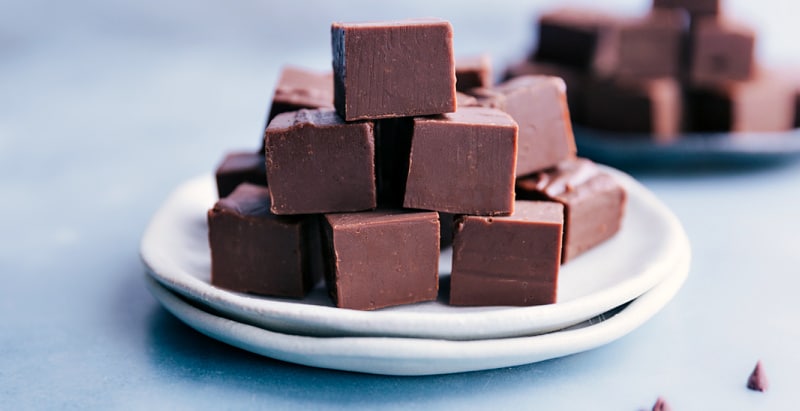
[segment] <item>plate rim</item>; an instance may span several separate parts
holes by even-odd
[[[368,336],[322,337],[286,334],[236,321],[207,312],[184,301],[156,279],[146,274],[147,288],[164,308],[190,327],[207,336],[244,350],[275,359],[312,367],[384,375],[420,376],[477,371],[528,364],[582,352],[603,346],[625,336],[648,321],[672,300],[689,276],[691,261],[690,251],[681,255],[671,273],[657,285],[630,302],[612,317],[584,327],[531,336],[463,341],[434,339]]]
[[[565,302],[542,306],[513,308],[481,313],[481,319],[475,321],[453,313],[427,313],[343,310],[335,307],[304,305],[298,310],[298,303],[272,300],[254,296],[241,295],[217,288],[187,273],[176,278],[170,269],[154,266],[148,257],[150,253],[148,240],[159,217],[169,203],[188,186],[212,178],[207,175],[188,180],[177,187],[150,221],[141,241],[140,254],[146,269],[163,285],[180,294],[237,320],[294,334],[309,334],[327,336],[358,335],[409,336],[412,328],[414,337],[455,339],[496,338],[548,332],[580,322],[639,296],[654,286],[668,274],[663,267],[652,263],[646,266],[642,273],[619,283],[603,291]],[[656,208],[662,215],[673,239],[661,253],[667,256],[674,254],[685,243],[688,251],[688,238],[676,216],[645,187],[625,173],[605,166],[601,166],[630,191],[632,186],[641,196],[641,200]],[[441,331],[438,326],[420,330],[413,327],[423,319],[430,323],[432,317],[443,323],[457,321],[461,331]],[[509,317],[515,318],[525,326],[508,326]],[[475,324],[491,324],[499,329],[486,330]],[[614,296],[613,290],[627,289],[622,298]],[[387,323],[398,323],[404,327],[380,326]],[[592,306],[591,310],[577,309],[582,305]],[[344,325],[336,322],[346,316]],[[171,273],[166,275],[159,270]]]

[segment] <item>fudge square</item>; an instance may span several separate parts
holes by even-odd
[[[723,18],[708,17],[700,19],[694,28],[692,40],[691,66],[690,70],[691,80],[695,83],[714,83],[727,80],[748,80],[753,76],[755,69],[754,59],[755,35],[752,29]]]
[[[333,107],[333,75],[331,71],[325,72],[318,72],[294,66],[284,66],[275,89],[267,123],[279,114],[290,111],[295,111],[304,108],[308,109]]]
[[[518,148],[516,168],[516,175],[521,176],[554,166],[564,160],[575,156],[576,149],[567,102],[566,85],[562,78],[547,76],[520,76],[505,82],[492,89],[472,89],[472,93],[482,105],[499,109],[510,115],[518,123]]]
[[[375,153],[373,127],[371,122],[359,122],[345,123],[332,108],[331,109],[302,110],[280,114],[270,124],[265,132],[266,164],[273,213],[280,215],[359,211],[376,208],[376,192],[374,159]]]
[[[510,116],[496,109],[479,107],[463,107],[456,112],[433,117],[415,118],[406,188],[403,207],[408,208],[432,210],[456,214],[493,215],[512,214],[514,204],[514,185],[517,145],[517,125]]]
[[[346,121],[365,119],[428,115],[452,112],[456,109],[455,85],[456,81],[453,51],[453,32],[450,23],[442,19],[429,18],[365,23],[334,23],[331,28],[332,39],[334,82],[334,103],[338,112]]]
[[[638,134],[647,137],[652,136],[658,143],[667,143],[675,140],[685,124],[683,93],[679,82],[671,78],[660,78],[648,80],[607,80],[595,79],[586,89],[585,99],[586,103],[585,124],[596,129]]]
[[[364,310],[371,310],[390,306],[434,300],[438,292],[439,232],[438,216],[436,212],[413,212],[405,210],[378,210],[369,212],[330,214],[324,215],[323,228],[325,233],[323,237],[326,260],[326,279],[332,299],[337,307]]]
[[[461,216],[456,224],[451,280],[450,304],[462,306],[496,305],[525,306],[555,303],[557,284],[561,255],[563,223],[563,205],[553,202],[517,201],[514,214],[506,217]]]
[[[211,283],[216,286],[235,291],[280,297],[301,298],[320,280],[323,271],[319,227],[314,216],[276,216],[270,212],[270,197],[266,187],[242,183],[229,196],[218,201],[208,213],[209,241],[211,253]]]
[[[621,20],[599,43],[594,68],[598,75],[605,77],[630,78],[645,78],[676,77],[681,73],[684,57],[684,43],[689,22],[687,14],[679,10],[663,9],[655,9],[644,17]]]
[[[626,201],[626,192],[611,176],[604,172],[594,163],[586,159],[579,158],[560,163],[558,166],[518,180],[516,188],[517,197],[522,200],[538,200],[555,201],[564,205],[564,231],[562,263],[565,263],[613,236],[620,229]]]
[[[219,199],[229,195],[241,183],[246,182],[262,186],[267,186],[265,162],[264,156],[262,152],[237,151],[228,153],[218,167],[215,174]]]

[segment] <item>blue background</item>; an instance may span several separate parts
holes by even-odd
[[[688,230],[694,257],[689,280],[675,299],[651,321],[622,339],[599,349],[541,363],[483,372],[418,378],[383,377],[307,368],[252,355],[210,339],[185,326],[161,308],[145,289],[137,244],[147,221],[172,189],[187,178],[212,171],[227,149],[257,149],[265,115],[280,66],[289,63],[325,69],[330,63],[329,26],[331,22],[435,15],[453,21],[457,55],[491,51],[497,69],[527,53],[532,44],[534,15],[563,1],[430,2],[406,1],[402,5],[375,2],[245,1],[99,1],[54,2],[13,0],[0,3],[0,202],[0,403],[0,408],[315,409],[484,409],[491,408],[633,410],[650,406],[662,394],[677,409],[791,409],[796,403],[800,301],[798,244],[800,197],[800,163],[745,170],[704,169],[639,172],[634,174],[673,209]],[[730,14],[759,28],[760,60],[780,64],[799,59],[798,2],[730,0]],[[767,394],[754,393],[743,387],[757,359],[762,359],[772,384]],[[602,8],[632,15],[645,11],[646,1],[616,0],[603,2]],[[573,1],[574,6],[599,2]]]

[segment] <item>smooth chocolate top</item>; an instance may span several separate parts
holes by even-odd
[[[347,121],[362,119],[375,119],[438,114],[455,111],[456,107],[455,86],[455,63],[453,55],[453,32],[450,23],[439,18],[418,19],[357,23],[333,23],[331,28],[334,76],[334,102],[338,112]]]
[[[357,211],[371,209],[376,206],[374,126],[372,122],[344,122],[333,109],[315,109],[283,113],[275,118],[267,128],[265,139],[267,172],[273,213],[283,215]]]
[[[282,69],[281,75],[276,87],[273,100],[298,106],[307,106],[308,108],[325,107],[333,107],[333,75],[332,71],[324,72],[318,72],[292,66],[287,66]]]
[[[555,198],[563,194],[576,191],[576,188],[584,184],[602,173],[598,166],[588,159],[581,158],[577,158],[571,161],[566,161],[561,163],[553,169],[548,170],[517,181],[517,185],[527,191],[532,191],[541,192],[552,198]]]
[[[653,0],[653,8],[681,8],[686,10],[693,15],[718,15],[721,10],[721,0]]]
[[[213,210],[216,212],[225,211],[245,216],[265,217],[272,216],[270,209],[270,201],[269,190],[265,187],[247,183],[242,183],[228,196],[219,200],[214,206]]]
[[[478,87],[491,87],[493,83],[492,78],[492,72],[491,61],[488,55],[484,54],[475,56],[461,56],[456,59],[455,68],[457,81],[456,86],[458,91],[463,91]]]
[[[438,221],[438,214],[432,211],[428,212],[423,212],[411,210],[403,210],[399,209],[383,210],[379,209],[372,211],[349,213],[326,214],[326,218],[332,227],[357,227],[374,224],[382,224],[395,222],[416,221]]]
[[[250,170],[265,169],[265,165],[263,153],[255,153],[247,151],[248,152],[232,152],[227,154],[222,162],[218,167],[216,171],[218,173],[225,173],[236,172],[242,170]]]
[[[497,110],[488,110],[482,107],[465,107],[453,113],[448,113],[437,116],[415,119],[415,123],[419,123],[452,122],[464,124],[474,124],[477,126],[509,126],[516,127],[516,122],[504,112]]]

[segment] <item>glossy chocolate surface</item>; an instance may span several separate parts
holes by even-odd
[[[513,213],[514,195],[513,187],[517,147],[517,126],[511,117],[499,110],[480,107],[465,107],[454,113],[424,118],[415,118],[408,177],[405,190],[404,207],[439,211],[457,214],[500,215]]]
[[[322,267],[319,230],[315,217],[305,216],[279,217],[270,212],[270,198],[267,188],[243,182],[230,195],[218,201],[208,213],[209,241],[211,252],[211,283],[216,286],[235,291],[280,297],[301,298],[311,289],[322,276]]]
[[[434,212],[412,212],[405,210],[377,210],[369,212],[336,214],[325,214],[323,224],[326,261],[326,280],[332,299],[337,307],[364,310],[369,310],[436,299],[438,290],[439,234],[439,216]]]
[[[221,198],[228,196],[241,183],[246,182],[262,186],[267,186],[265,161],[263,152],[256,152],[238,151],[227,153],[226,155],[216,170],[215,175],[217,185],[218,197]]]
[[[266,162],[273,213],[278,214],[302,214],[357,211],[376,208],[375,154],[373,126],[371,122],[357,122],[345,123],[332,108],[283,113],[272,121],[266,131]]]
[[[567,262],[611,237],[619,230],[624,212],[626,197],[625,191],[612,177],[601,170],[590,160],[579,158],[560,163],[557,167],[517,180],[516,188],[517,198],[523,200],[546,200],[559,202],[564,205],[564,233],[562,262]]]
[[[505,217],[462,216],[457,219],[454,240],[450,300],[450,305],[500,305],[523,306],[555,303],[561,255],[563,224],[563,205],[553,202],[517,201],[514,215]]]
[[[455,83],[455,64],[453,54],[453,32],[450,23],[440,19],[430,18],[366,23],[334,23],[331,27],[335,92],[334,100],[337,111],[345,120],[372,119],[438,114],[452,112],[456,110]]]

